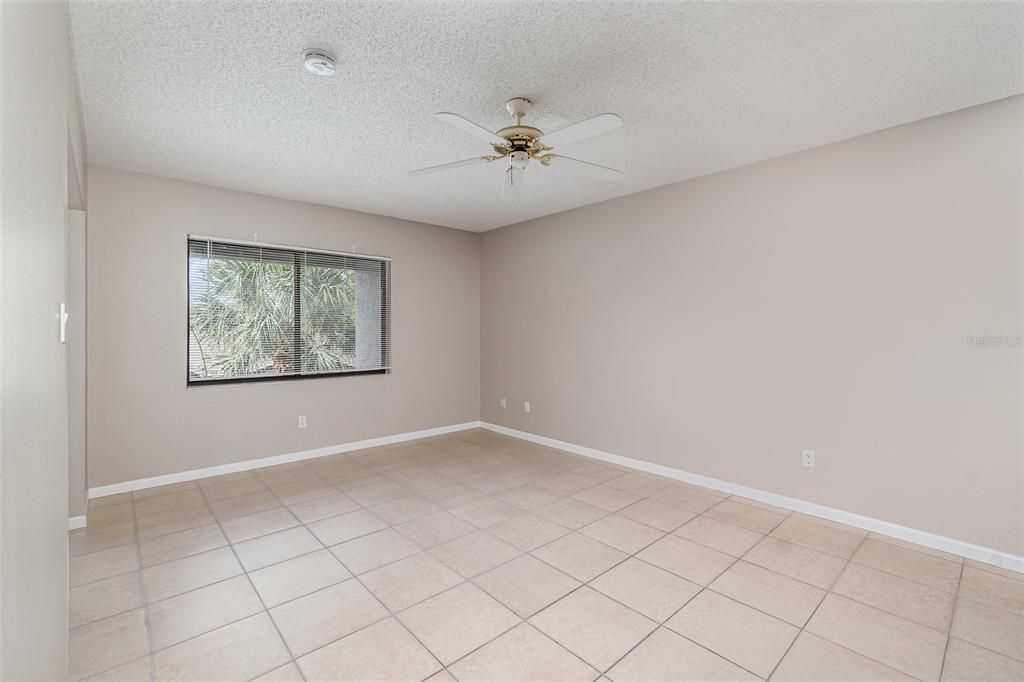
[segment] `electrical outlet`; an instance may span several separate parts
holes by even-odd
[[[802,465],[807,468],[815,468],[815,454],[814,450],[804,449],[802,452]]]
[[[531,411],[530,401],[524,401],[524,413],[530,413]]]
[[[298,428],[302,429],[307,427],[307,420],[306,415],[298,415]]]
[[[507,401],[505,397],[501,397],[499,401],[500,408],[505,409],[507,406]]]

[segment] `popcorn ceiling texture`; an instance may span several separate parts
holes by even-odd
[[[89,163],[477,231],[514,223],[1024,92],[1021,3],[858,3],[436,2],[102,2],[71,0],[69,12],[89,143]],[[553,168],[531,168],[524,200],[501,202],[498,163],[412,179],[408,170],[489,153],[486,144],[435,121],[434,111],[455,111],[494,130],[511,122],[502,103],[517,94],[536,101],[527,122],[549,131],[608,110],[623,116],[623,129],[557,151],[624,170],[626,179],[613,184],[572,176]],[[314,45],[334,51],[340,67],[334,78],[318,78],[301,69],[301,50]]]

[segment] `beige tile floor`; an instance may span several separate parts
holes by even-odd
[[[581,458],[479,429],[445,436],[98,499],[90,504],[88,529],[71,532],[71,676],[78,680],[596,680],[724,679],[823,680],[1024,680],[1024,576],[830,522]]]

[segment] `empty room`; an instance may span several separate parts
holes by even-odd
[[[0,681],[489,682],[1024,680],[1024,2],[702,2],[618,0],[0,0]]]

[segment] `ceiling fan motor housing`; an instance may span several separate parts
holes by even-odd
[[[532,103],[529,99],[522,97],[516,97],[506,101],[506,107],[509,112],[516,120],[516,124],[499,129],[496,134],[508,141],[504,148],[495,145],[495,150],[499,153],[508,155],[514,164],[517,158],[522,158],[523,168],[532,155],[545,149],[537,140],[543,135],[543,131],[535,127],[522,124],[522,119],[530,110]]]
[[[496,134],[507,141],[507,147],[514,151],[520,150],[527,151],[535,151],[539,150],[541,146],[536,140],[543,134],[540,129],[530,126],[515,125],[500,129]]]

